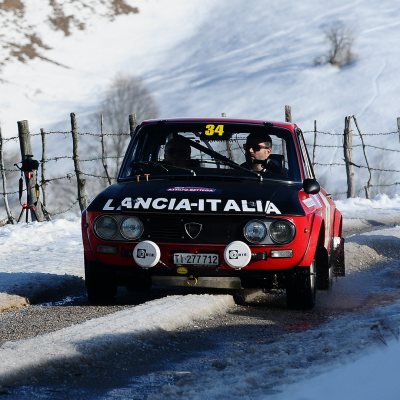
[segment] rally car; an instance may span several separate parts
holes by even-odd
[[[285,289],[288,308],[311,309],[315,305],[316,290],[328,290],[334,277],[345,275],[344,256],[344,240],[342,236],[342,216],[329,194],[317,183],[302,133],[297,124],[223,118],[211,119],[188,119],[148,120],[139,125],[132,136],[116,182],[100,193],[82,214],[82,229],[85,264],[85,280],[89,302],[108,303],[115,301],[118,286],[125,286],[132,291],[148,290],[153,286],[189,286],[231,289],[259,288],[268,291]],[[264,151],[268,146],[249,144],[249,138],[270,137],[273,147]],[[270,153],[267,159],[257,159],[256,151]]]

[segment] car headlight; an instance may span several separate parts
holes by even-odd
[[[118,230],[118,224],[115,218],[110,216],[102,216],[96,220],[94,224],[94,230],[97,235],[98,236],[102,239],[106,240],[111,239],[117,234]]]
[[[272,240],[280,244],[284,244],[288,243],[294,239],[295,233],[295,226],[290,221],[284,220],[278,220],[270,225],[270,235]]]
[[[244,235],[247,240],[252,243],[258,243],[262,241],[266,236],[267,232],[267,228],[263,222],[257,220],[253,220],[253,221],[248,222],[244,228]]]
[[[123,237],[129,240],[133,240],[139,238],[143,232],[143,225],[141,221],[136,217],[129,217],[124,220],[123,221],[121,225],[121,233]]]

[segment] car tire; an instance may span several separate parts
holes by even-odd
[[[345,275],[345,255],[344,246],[345,240],[346,239],[342,238],[340,246],[340,249],[334,262],[333,273],[334,277],[344,277]]]
[[[317,250],[316,255],[316,265],[317,271],[316,288],[319,290],[330,290],[332,286],[333,280],[333,268],[329,264],[328,255],[324,247],[322,247]]]
[[[287,278],[288,282],[286,288],[287,304],[288,308],[295,309],[309,310],[313,308],[315,304],[316,292],[316,265],[315,258],[310,267],[306,267],[300,268],[288,275]]]
[[[87,292],[87,296],[90,303],[95,304],[113,304],[115,301],[118,287],[116,274],[111,271],[110,269],[99,263],[85,260],[85,284]]]

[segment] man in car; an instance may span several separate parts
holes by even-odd
[[[269,172],[273,173],[282,174],[282,169],[278,162],[272,159],[268,158],[271,153],[272,149],[272,139],[267,133],[263,134],[258,133],[256,134],[252,133],[247,136],[246,144],[244,145],[246,160],[247,161],[240,166],[247,168],[256,172]]]
[[[164,159],[171,162],[174,166],[182,168],[186,168],[189,159],[191,154],[191,148],[187,141],[182,138],[178,136],[169,140],[166,145],[164,151]]]

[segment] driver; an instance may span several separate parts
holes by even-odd
[[[186,168],[189,159],[191,154],[191,148],[187,141],[182,138],[178,136],[169,140],[166,145],[164,151],[164,159],[171,162],[174,166],[182,168]]]
[[[256,172],[269,172],[281,174],[282,170],[277,161],[272,159],[268,158],[271,153],[272,149],[272,140],[270,136],[266,133],[250,133],[247,138],[246,142],[243,146],[245,150],[246,162],[240,166],[247,168]]]

